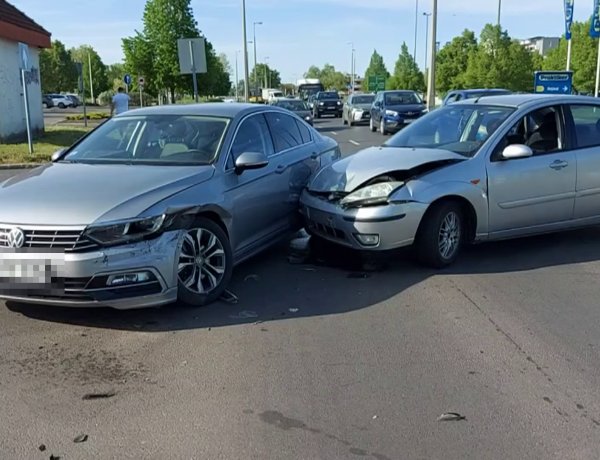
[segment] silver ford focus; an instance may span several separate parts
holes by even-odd
[[[296,115],[275,107],[246,104],[203,104],[155,107],[127,112],[107,121],[69,148],[55,154],[53,162],[11,178],[0,185],[0,297],[33,303],[66,306],[107,306],[123,309],[163,305],[179,300],[192,305],[204,305],[217,299],[227,287],[234,265],[258,253],[301,224],[298,208],[299,195],[313,173],[341,156],[337,143],[321,135]]]
[[[414,244],[419,258],[428,265],[441,268],[455,261],[464,243],[515,237],[567,229],[600,223],[600,103],[588,96],[531,95],[487,96],[437,109],[396,134],[380,147],[370,148],[336,162],[320,171],[301,196],[301,209],[311,233],[339,244],[366,251],[384,251]]]

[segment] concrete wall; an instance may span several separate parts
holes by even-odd
[[[27,136],[23,92],[21,81],[19,65],[20,61],[17,43],[0,38],[0,143],[25,140]],[[32,131],[36,136],[43,133],[44,127],[40,74],[39,67],[39,50],[34,47],[29,47],[29,71],[25,74],[28,81],[29,107]]]

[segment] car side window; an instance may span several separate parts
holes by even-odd
[[[501,159],[501,153],[507,146],[518,144],[528,146],[533,151],[533,155],[536,156],[557,152],[563,150],[564,140],[560,121],[561,117],[561,113],[558,107],[551,106],[536,110],[526,115],[514,124],[495,149],[492,158],[493,162]]]
[[[577,148],[584,148],[600,146],[600,106],[594,105],[571,105],[570,109],[572,116],[575,129],[575,135],[577,144]]]
[[[304,121],[300,120],[295,120],[298,126],[301,136],[302,141],[304,144],[308,143],[312,141],[312,138],[310,130]]]
[[[457,94],[455,93],[450,93],[447,98],[446,102],[447,104],[450,103],[455,102],[457,99]]]
[[[276,112],[270,112],[266,114],[267,121],[274,141],[275,153],[276,153],[296,147],[303,144],[301,133],[295,119],[289,115]]]
[[[262,114],[250,116],[242,122],[237,131],[230,150],[231,154],[228,161],[228,167],[233,167],[235,161],[239,155],[245,152],[261,152],[268,156],[273,155],[273,146],[266,120]]]

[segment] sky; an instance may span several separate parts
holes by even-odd
[[[417,63],[424,68],[427,17],[422,14],[431,12],[433,0],[246,0],[247,41],[253,40],[253,23],[262,22],[256,29],[257,62],[265,62],[280,72],[284,82],[292,82],[302,77],[311,65],[322,66],[327,63],[344,72],[350,72],[353,42],[356,55],[356,73],[363,75],[374,49],[383,56],[388,70],[392,72],[402,44],[405,41],[412,55],[415,43],[415,15],[418,2],[417,41]],[[93,46],[106,64],[121,62],[123,58],[121,39],[143,29],[142,18],[145,0],[7,0],[52,33],[52,38],[60,40],[69,48],[85,44]],[[234,75],[237,53],[239,78],[243,78],[242,0],[192,0],[191,5],[200,30],[213,45],[218,53],[226,53]],[[563,0],[502,0],[502,25],[513,38],[527,38],[535,36],[559,36],[564,33],[564,19]],[[438,0],[438,40],[442,45],[467,28],[479,34],[485,23],[496,23],[499,0]],[[586,20],[592,12],[593,0],[575,0],[575,20]],[[253,45],[248,45],[250,71],[254,63]]]

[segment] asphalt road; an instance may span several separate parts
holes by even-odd
[[[278,247],[238,268],[231,289],[239,298],[237,305],[221,302],[204,309],[169,308],[131,312],[104,310],[88,311],[8,305],[0,308],[0,449],[2,458],[35,459],[58,455],[63,459],[121,458],[274,459],[597,459],[600,455],[600,386],[599,229],[473,247],[452,268],[439,272],[419,268],[403,253],[381,270],[364,272],[353,253],[321,254],[325,262],[290,265],[286,246]],[[384,139],[364,127],[342,128],[340,119],[317,122],[317,126],[353,151]],[[465,420],[437,421],[445,412],[458,412]],[[80,433],[89,436],[84,443],[72,442]],[[107,397],[84,400],[87,394]]]

